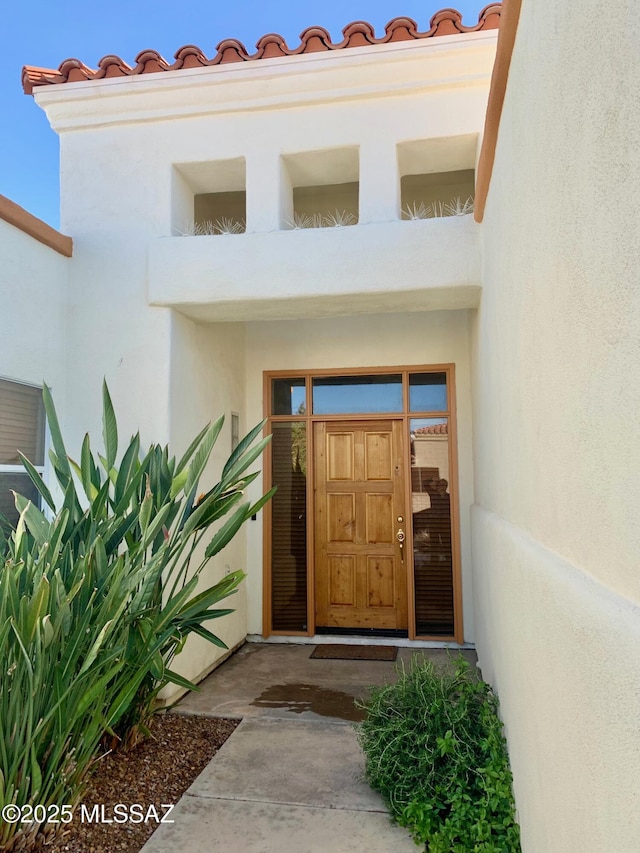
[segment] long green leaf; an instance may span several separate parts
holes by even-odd
[[[229,647],[222,640],[200,624],[194,624],[191,630],[212,644],[218,647],[226,650]]]
[[[26,471],[31,481],[36,488],[43,499],[52,511],[55,511],[55,504],[51,494],[41,475],[27,458],[18,450],[22,464]]]
[[[226,474],[226,480],[233,481],[237,479],[262,453],[271,440],[271,435],[264,438],[239,458],[234,465],[229,468]]]
[[[208,610],[203,613],[199,614],[198,621],[207,621],[216,618],[220,618],[231,614],[235,612],[232,608],[225,609]]]
[[[27,640],[29,644],[33,641],[36,630],[40,623],[47,613],[49,598],[50,585],[47,577],[43,574],[29,606],[27,629]]]
[[[248,516],[251,517],[257,514],[276,493],[278,489],[277,485],[273,487],[251,506],[248,512]]]
[[[71,472],[67,457],[67,454],[61,432],[50,388],[44,383],[43,390],[43,401],[47,419],[47,423],[51,439],[52,448],[56,460],[55,467],[70,480]]]
[[[239,443],[229,457],[223,469],[222,478],[224,480],[228,473],[262,431],[266,423],[266,419],[254,427]]]
[[[139,520],[140,527],[143,538],[146,538],[146,533],[149,523],[153,506],[153,496],[150,490],[147,491],[140,507]]]
[[[81,461],[80,465],[81,473],[81,480],[85,493],[90,500],[93,500],[94,495],[92,493],[93,490],[97,491],[93,485],[91,479],[91,458],[90,439],[88,433],[84,436],[81,452]]]
[[[231,540],[236,534],[242,525],[248,518],[247,512],[249,508],[249,504],[245,503],[233,514],[216,534],[210,542],[205,551],[205,557],[208,559],[221,551]]]
[[[148,525],[144,538],[143,545],[147,545],[153,542],[162,529],[172,508],[170,504],[168,504],[161,508],[161,509]]]
[[[205,426],[191,443],[180,460],[175,469],[175,475],[180,474],[186,467],[193,454],[204,438],[210,426]]]
[[[49,539],[51,525],[40,510],[29,500],[23,496],[14,492],[15,504],[18,511],[23,519],[26,526],[29,531],[39,545],[44,545]]]
[[[172,670],[165,668],[164,675],[166,680],[190,691],[199,692],[200,688],[194,683]]]
[[[139,432],[132,439],[128,447],[123,456],[119,467],[118,474],[114,488],[114,504],[118,505],[124,495],[136,465],[139,464],[140,440]]]
[[[117,454],[118,438],[117,423],[113,406],[106,380],[103,383],[103,435],[106,457],[106,468],[108,474],[114,466]]]
[[[217,603],[232,594],[237,588],[245,576],[243,572],[235,572],[226,576],[217,584],[200,593],[196,596],[188,601],[180,610],[178,615],[181,620],[189,620],[197,617],[204,616],[212,605]]]
[[[224,415],[221,415],[208,429],[189,466],[187,480],[184,489],[185,493],[189,493],[198,482],[201,475],[209,459],[211,452],[221,430],[224,422]]]

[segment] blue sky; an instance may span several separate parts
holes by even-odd
[[[309,0],[300,4],[288,0],[269,0],[222,3],[217,0],[183,0],[179,2],[164,0],[112,0],[104,3],[70,0],[59,3],[48,0],[33,0],[29,2],[5,4],[0,19],[0,192],[55,227],[59,224],[58,138],[49,127],[45,114],[21,91],[21,69],[24,64],[55,68],[66,58],[77,57],[93,68],[105,54],[117,54],[132,66],[137,53],[146,48],[156,49],[170,62],[177,49],[185,44],[196,44],[209,56],[214,54],[217,43],[225,38],[239,38],[251,52],[257,40],[267,32],[281,33],[290,45],[298,45],[298,34],[309,25],[321,25],[330,31],[333,41],[340,39],[342,27],[354,20],[366,20],[373,24],[377,34],[382,34],[386,23],[393,17],[408,16],[416,20],[420,30],[425,30],[433,13],[452,4],[462,13],[465,25],[474,25],[485,2],[466,0],[453,4],[444,0]]]

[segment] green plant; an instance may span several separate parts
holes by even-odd
[[[370,699],[361,705],[368,713],[359,730],[359,738],[366,756],[366,775],[372,787],[380,792],[388,804],[394,819],[411,831],[416,843],[425,845],[428,853],[515,853],[520,850],[519,835],[512,792],[512,780],[501,722],[497,713],[497,699],[484,682],[470,675],[467,664],[461,656],[453,668],[438,670],[430,661],[416,660],[400,674],[397,683],[374,689]]]
[[[49,819],[65,819],[56,808],[76,804],[82,792],[84,781],[104,732],[116,720],[113,710],[122,687],[118,678],[131,629],[123,615],[127,601],[121,593],[126,584],[143,580],[132,576],[123,556],[113,563],[107,589],[97,570],[103,547],[98,538],[90,552],[72,560],[70,551],[61,544],[69,513],[64,509],[48,529],[49,540],[34,548],[26,533],[25,516],[33,515],[30,503],[22,512],[16,531],[9,541],[0,579],[0,805],[16,804],[20,807],[45,807]],[[0,822],[0,850],[28,850],[41,828],[42,815],[35,814],[33,824]]]
[[[53,806],[76,802],[100,741],[106,734],[113,743],[131,743],[144,732],[159,690],[170,681],[191,690],[196,687],[170,667],[191,632],[223,648],[227,646],[203,624],[233,611],[215,606],[235,591],[244,576],[239,570],[202,589],[202,573],[209,560],[229,543],[245,521],[269,500],[271,492],[252,505],[243,500],[244,492],[257,475],[246,473],[263,451],[267,439],[257,441],[260,424],[240,442],[223,468],[220,482],[196,500],[200,480],[222,426],[222,419],[200,432],[179,462],[156,444],[141,455],[139,435],[132,438],[117,464],[119,431],[106,384],[103,395],[103,432],[105,455],[94,456],[86,435],[78,465],[67,456],[49,388],[43,390],[52,446],[50,457],[61,496],[59,503],[28,459],[22,462],[53,516],[52,520],[21,495],[14,497],[21,516],[16,529],[0,543],[4,566],[0,576],[0,804]],[[28,840],[20,824],[4,824],[0,829],[1,849],[22,849]],[[29,837],[38,833],[38,821],[29,829]]]

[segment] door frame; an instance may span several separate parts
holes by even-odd
[[[272,628],[271,600],[272,592],[271,547],[272,518],[270,501],[263,510],[263,636],[296,636],[311,637],[315,635],[315,554],[314,525],[315,513],[313,464],[308,463],[314,459],[314,421],[330,421],[403,420],[406,438],[409,434],[409,421],[418,418],[447,418],[449,426],[449,461],[451,508],[454,620],[454,633],[449,637],[422,635],[416,634],[415,601],[415,587],[411,501],[411,459],[410,442],[405,440],[405,504],[407,527],[406,549],[407,570],[408,639],[463,643],[464,637],[462,591],[457,432],[455,372],[454,363],[439,364],[263,371],[263,406],[265,422],[264,435],[271,435],[273,423],[305,420],[307,427],[307,468],[306,489],[307,511],[307,631],[279,631]],[[379,374],[402,374],[403,390],[403,409],[402,413],[312,414],[311,385],[313,378],[331,376],[381,375]],[[409,412],[408,373],[446,373],[448,410],[439,412]],[[304,378],[306,388],[305,415],[271,415],[271,381],[279,378]],[[263,461],[264,490],[271,488],[272,468],[271,444],[265,449]]]

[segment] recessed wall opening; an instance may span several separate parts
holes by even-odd
[[[283,159],[284,167],[290,182],[292,193],[292,205],[291,216],[285,227],[298,228],[340,227],[357,224],[359,217],[359,159],[357,146],[287,155]]]
[[[173,233],[190,236],[243,233],[246,229],[246,163],[243,157],[230,159],[177,165],[174,169],[173,192]]]
[[[472,212],[474,193],[474,169],[427,174],[404,175],[401,179],[401,211],[402,219],[410,219],[427,218],[456,215]]]
[[[401,216],[403,220],[445,217],[472,213],[475,190],[475,164],[477,144],[477,135],[412,141],[398,144],[398,158],[401,192]]]
[[[242,191],[199,194],[194,197],[194,220],[196,231],[208,234],[235,233],[243,233],[246,229],[246,192]]]

